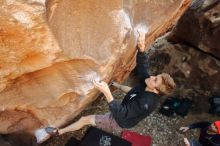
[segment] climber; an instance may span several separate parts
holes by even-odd
[[[210,122],[200,122],[192,124],[186,127],[181,127],[180,130],[185,133],[186,132],[191,129],[200,129],[200,136],[198,141],[196,140],[189,140],[186,138],[184,138],[184,140],[185,146],[220,146],[220,121],[216,121],[212,123]]]
[[[110,112],[103,115],[91,115],[82,117],[76,122],[64,128],[57,131],[60,135],[64,133],[77,130],[81,128],[86,125],[92,125],[98,127],[96,128],[104,129],[108,131],[110,130],[116,132],[120,132],[124,128],[130,128],[136,125],[136,124],[147,116],[156,108],[159,101],[159,95],[167,95],[171,94],[175,87],[175,84],[172,78],[168,74],[164,73],[160,74],[156,76],[149,76],[147,72],[147,54],[144,52],[145,48],[145,33],[140,33],[139,35],[137,49],[138,47],[137,58],[137,63],[136,68],[138,76],[140,79],[140,84],[133,88],[126,86],[120,85],[116,83],[112,85],[127,93],[122,102],[122,104],[114,99],[108,85],[103,81],[93,81],[95,87],[104,94],[109,105]],[[45,138],[38,138],[44,140],[45,140],[49,137]]]

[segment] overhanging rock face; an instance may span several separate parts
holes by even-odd
[[[135,63],[135,47],[138,34],[137,29],[147,32],[146,43],[149,47],[157,37],[167,31],[185,11],[190,4],[190,0],[128,0],[124,1],[118,0],[105,1],[99,0],[48,0],[45,4],[43,0],[30,0],[26,1],[18,0],[1,0],[0,17],[0,76],[0,111],[0,133],[9,133],[24,130],[31,130],[46,125],[53,125],[59,127],[65,124],[72,119],[78,114],[90,103],[95,100],[98,93],[94,88],[92,83],[92,79],[101,79],[107,81],[115,80],[121,82],[126,78],[134,67]]]

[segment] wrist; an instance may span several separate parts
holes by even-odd
[[[108,104],[109,103],[113,101],[114,99],[112,97],[111,99],[107,99]]]
[[[139,52],[141,52],[141,50],[139,46],[137,46],[138,53]]]
[[[110,93],[106,93],[106,95],[105,93],[106,99],[108,103],[114,100],[113,95],[112,97],[111,91]]]
[[[146,51],[142,51],[141,49],[138,49],[138,53],[144,53]]]
[[[111,98],[112,94],[110,93],[104,93],[104,94],[107,98]]]
[[[139,48],[138,52],[142,53],[146,52],[144,50],[140,49]]]

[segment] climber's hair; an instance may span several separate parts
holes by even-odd
[[[162,77],[162,82],[159,86],[159,87],[156,88],[159,92],[160,95],[168,95],[172,94],[176,86],[176,85],[173,79],[170,75],[166,73],[163,73],[159,75]]]

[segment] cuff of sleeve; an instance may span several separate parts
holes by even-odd
[[[114,99],[114,100],[108,103],[110,111],[111,109],[115,109],[119,103],[118,102],[118,101]]]
[[[147,54],[144,52],[138,52],[137,55],[137,62],[141,62],[140,63],[144,62],[145,63],[147,59]]]
[[[117,101],[115,99],[113,100],[107,104],[109,104],[109,106],[113,106]]]
[[[138,58],[146,58],[146,56],[145,52],[138,52],[137,55]]]
[[[186,126],[190,129],[194,128],[191,126],[193,125],[191,125]]]

